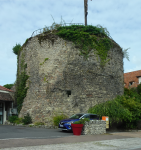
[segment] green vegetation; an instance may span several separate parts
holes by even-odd
[[[90,121],[90,119],[86,118],[82,119],[78,120],[80,121],[76,121],[72,124],[84,124],[86,122]]]
[[[23,122],[23,118],[17,118],[19,119],[15,120],[15,123],[18,124],[22,124]]]
[[[59,122],[64,119],[67,119],[69,117],[63,114],[59,114],[61,115],[56,114],[53,118],[53,122],[55,126],[58,126]]]
[[[54,22],[50,28],[46,27],[44,29],[42,34],[38,36],[39,43],[41,44],[42,41],[46,39],[50,39],[52,42],[53,45],[55,36],[52,38],[51,34],[57,35],[62,38],[69,41],[72,41],[75,45],[80,51],[80,55],[84,56],[84,58],[88,59],[89,55],[89,54],[93,49],[94,54],[96,54],[96,56],[99,56],[102,67],[108,61],[107,58],[108,51],[113,47],[113,42],[110,37],[109,33],[106,28],[103,28],[103,27],[99,25],[95,26],[90,25],[86,26],[82,25],[78,25],[62,26],[61,24],[57,24]]]
[[[14,84],[7,84],[2,87],[4,87],[8,89],[11,89]]]
[[[129,62],[129,55],[127,51],[129,48],[123,50],[122,48],[123,56],[123,58],[126,58]]]
[[[41,122],[35,122],[34,125],[37,126],[41,125],[45,125],[45,123]]]
[[[50,58],[45,58],[43,62],[39,64],[42,65],[46,62],[44,61],[46,61]]]
[[[22,120],[23,124],[26,125],[32,123],[32,120],[30,115],[29,114],[28,112],[26,116],[24,116],[24,118]]]
[[[17,45],[13,47],[13,54],[14,52],[17,56],[19,51],[20,51],[21,47],[21,45],[19,44],[15,44]]]
[[[18,116],[10,116],[8,119],[9,122],[11,123],[15,123],[16,120],[18,120]]]
[[[20,113],[20,109],[21,110],[24,99],[26,96],[26,92],[27,94],[28,87],[26,87],[26,82],[29,77],[26,73],[27,64],[26,64],[24,59],[25,55],[26,54],[22,53],[20,62],[21,62],[19,65],[19,61],[17,61],[18,63],[17,77],[16,84],[16,90],[15,97],[17,105],[18,113]],[[21,70],[21,72],[19,72],[19,67]],[[18,57],[19,59],[19,56]]]
[[[99,115],[100,117],[105,116],[109,116],[109,120],[111,125],[115,122],[117,122],[117,124],[120,120],[125,126],[123,127],[128,128],[135,128],[137,124],[137,121],[141,119],[141,97],[139,93],[141,92],[141,90],[136,91],[138,90],[137,89],[140,89],[141,85],[140,84],[137,88],[136,90],[135,88],[129,89],[124,88],[124,95],[120,96],[117,96],[114,100],[110,101],[106,101],[105,103],[98,104],[88,110],[89,113],[94,113]]]
[[[8,120],[10,123],[21,124],[27,125],[28,124],[32,123],[32,120],[29,114],[28,112],[26,116],[23,117],[25,118],[18,118],[18,116],[10,116]]]
[[[21,124],[23,119],[24,118],[18,118],[18,116],[10,116],[8,119],[9,122],[12,123]]]
[[[101,26],[94,26],[90,25],[86,26],[80,25],[73,25],[69,26],[65,26],[59,27],[57,29],[58,32],[56,34],[62,38],[66,40],[71,41],[78,47],[80,51],[80,55],[83,55],[86,60],[89,56],[89,54],[93,49],[94,54],[98,54],[96,55],[99,56],[101,63],[102,67],[108,60],[106,59],[107,57],[108,52],[113,46],[113,44],[109,36],[109,33],[106,28],[104,28]]]
[[[27,76],[25,71],[23,72],[19,75],[17,77],[17,82],[16,97],[18,109],[18,113],[19,113],[22,107],[22,103],[23,103],[25,96],[26,98],[26,92],[27,94],[28,87],[26,87],[26,82],[29,77],[28,74]]]
[[[52,36],[52,34],[57,35],[62,38],[69,41],[72,41],[75,45],[80,51],[80,55],[83,55],[86,60],[88,59],[89,55],[89,54],[93,49],[94,54],[96,54],[97,58],[100,58],[101,66],[104,66],[106,62],[110,61],[109,60],[109,59],[107,60],[107,56],[109,49],[116,45],[116,44],[111,38],[109,33],[107,29],[99,25],[95,26],[89,25],[86,26],[82,25],[77,25],[63,26],[62,22],[62,18],[60,24],[55,23],[55,20],[51,27],[47,27],[43,28],[43,34],[39,35],[38,38],[40,45],[42,41],[46,39],[46,38],[51,40],[53,45],[54,41],[54,38],[56,37],[51,38]],[[129,59],[129,55],[127,51],[129,48],[122,50],[123,54],[123,58],[127,58],[128,61]]]

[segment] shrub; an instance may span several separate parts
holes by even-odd
[[[8,120],[10,123],[15,123],[15,122],[18,118],[18,116],[10,116]]]
[[[132,115],[128,109],[123,107],[119,102],[115,100],[110,100],[112,101],[107,101],[107,102],[96,105],[88,110],[89,114],[90,113],[98,114],[100,117],[105,116],[109,116],[109,119],[110,123],[117,122],[117,123],[121,120],[126,120],[131,121],[132,117]]]
[[[14,84],[7,84],[2,87],[4,87],[8,89],[11,89]]]
[[[15,44],[17,45],[13,47],[13,53],[17,55],[18,55],[19,49],[20,51],[21,45],[19,44]]]
[[[104,103],[99,104],[93,107],[88,110],[89,113],[95,113],[99,115],[100,117],[105,116],[109,116],[109,120],[111,125],[115,122],[119,123],[117,122],[121,121],[125,126],[123,127],[128,128],[134,128],[136,126],[137,122],[141,117],[141,103],[137,101],[135,97],[131,97],[126,94],[126,95],[121,96],[117,96],[114,100],[108,101]],[[129,90],[125,92],[130,92],[127,94],[133,94],[132,91]]]
[[[86,122],[90,121],[90,119],[86,118],[82,119],[78,120],[80,121],[76,121],[72,124],[84,124]]]
[[[32,120],[29,114],[28,112],[26,116],[24,116],[24,119],[22,121],[24,125],[32,123]]]
[[[41,125],[45,125],[45,123],[41,122],[35,122],[34,125],[37,126]]]
[[[137,92],[140,96],[141,94],[141,82],[137,87]]]
[[[53,122],[55,126],[58,126],[60,121],[69,117],[63,114],[58,115],[58,114],[53,117]]]
[[[135,101],[140,102],[141,102],[141,97],[138,93],[138,92],[137,88],[132,88],[130,89],[124,88],[124,96],[127,96],[131,98],[134,98]]]
[[[116,102],[117,101],[121,104],[122,104],[123,107],[128,109],[132,115],[132,120],[133,122],[140,119],[141,115],[141,103],[137,101],[135,97],[125,96],[119,96],[116,98]]]
[[[18,119],[14,122],[17,124],[19,124],[23,123],[22,119],[23,121],[23,118],[16,118]]]

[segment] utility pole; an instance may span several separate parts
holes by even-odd
[[[87,26],[87,21],[88,9],[88,0],[84,0],[84,14],[85,26]],[[92,1],[93,0],[91,0],[91,1]]]

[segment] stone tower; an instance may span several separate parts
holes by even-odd
[[[56,35],[50,33],[50,34],[43,36],[42,40],[40,39],[40,35],[31,38],[24,44],[22,49],[19,55],[19,67],[18,65],[19,74],[23,69],[21,65],[26,64],[26,73],[29,77],[26,83],[26,85],[28,88],[26,96],[24,99],[23,105],[19,115],[19,117],[22,117],[28,113],[31,115],[33,122],[44,122],[49,125],[51,123],[51,119],[54,113],[59,113],[63,112],[69,116],[73,114],[82,112],[86,113],[90,107],[114,98],[118,95],[122,95],[124,90],[123,87],[123,55],[122,50],[118,44],[113,41],[114,47],[109,50],[107,59],[110,59],[108,63],[102,68],[100,65],[100,59],[90,52],[90,56],[87,61],[80,54],[79,50],[72,42],[64,40]]]

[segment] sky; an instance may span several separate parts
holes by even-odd
[[[51,26],[53,22],[60,23],[62,18],[65,23],[84,23],[84,0],[30,0],[0,0],[0,85],[12,84],[16,81],[17,63],[17,56],[13,52],[13,48],[17,43],[23,45],[27,38],[30,38],[33,32],[38,29],[43,28],[46,26]],[[114,41],[115,41],[124,49],[128,48],[129,57],[130,61],[123,59],[124,65],[124,73],[139,70],[141,70],[141,34],[141,0],[88,0],[88,25],[92,25],[95,26],[99,24],[104,27],[106,27]]]

